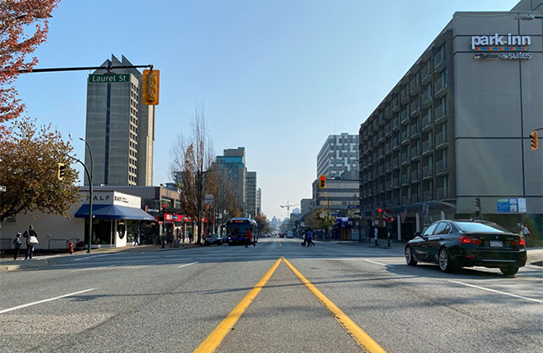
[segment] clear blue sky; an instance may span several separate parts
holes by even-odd
[[[316,176],[316,156],[328,135],[343,132],[357,134],[360,125],[450,20],[455,11],[508,11],[516,4],[516,0],[464,0],[446,1],[424,0],[374,1],[350,0],[293,0],[166,1],[116,0],[71,1],[63,0],[51,17],[49,39],[36,52],[41,67],[90,66],[99,65],[113,54],[119,57],[124,54],[133,64],[154,64],[161,72],[161,100],[157,109],[154,174],[154,185],[170,181],[168,172],[170,149],[178,133],[188,135],[195,104],[204,104],[210,133],[217,155],[225,148],[246,147],[247,169],[257,171],[258,185],[263,190],[263,210],[269,218],[276,216],[283,218],[288,214],[278,205],[311,197],[311,184]],[[85,135],[86,81],[89,72],[67,72],[21,75],[16,85],[30,115],[37,118],[40,124],[51,123],[66,136],[71,135],[78,156],[84,156],[84,144],[76,138]]]

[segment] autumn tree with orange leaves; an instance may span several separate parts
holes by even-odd
[[[57,7],[60,0],[0,0],[0,123],[19,117],[23,112],[25,108],[24,104],[17,97],[17,90],[11,86],[19,74],[19,70],[31,70],[37,63],[37,57],[27,59],[28,55],[35,51],[37,47],[45,41],[48,33],[48,20],[51,16],[52,10]],[[5,130],[5,127],[0,125],[0,130]]]

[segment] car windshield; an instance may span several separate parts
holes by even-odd
[[[470,222],[456,222],[455,224],[459,229],[460,231],[465,232],[481,232],[485,233],[490,232],[498,232],[509,233],[508,231],[494,223],[488,223],[482,224],[484,223]]]

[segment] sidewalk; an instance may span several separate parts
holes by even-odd
[[[195,243],[190,243],[178,248],[166,246],[163,248],[159,245],[143,245],[136,247],[129,246],[114,248],[106,247],[108,248],[91,249],[91,254],[89,254],[84,250],[77,251],[70,255],[65,251],[59,254],[34,255],[32,260],[24,260],[25,251],[22,251],[17,261],[14,261],[12,256],[8,257],[0,258],[0,272],[6,272],[15,271],[23,269],[33,269],[48,266],[56,259],[66,257],[72,257],[85,256],[97,254],[117,253],[121,252],[128,253],[143,253],[163,251],[169,251],[180,250],[198,247],[199,245]]]

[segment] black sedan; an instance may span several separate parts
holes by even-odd
[[[206,238],[204,241],[204,245],[206,246],[214,244],[221,245],[222,245],[223,241],[223,238],[220,236],[216,234],[212,234],[207,237]]]
[[[405,249],[405,257],[408,265],[413,266],[420,262],[437,263],[442,271],[451,272],[461,267],[482,266],[490,268],[499,268],[504,275],[511,276],[517,273],[519,268],[525,265],[527,258],[527,254],[524,239],[519,236],[504,229],[494,223],[483,221],[456,221],[443,220],[434,223],[422,233],[417,233],[414,238],[407,243]]]

